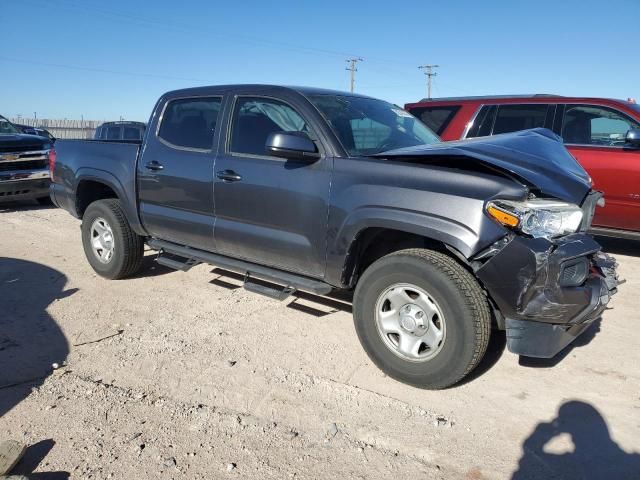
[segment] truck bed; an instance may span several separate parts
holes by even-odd
[[[137,219],[136,198],[136,163],[142,141],[125,141],[121,142],[92,140],[58,140],[55,145],[57,156],[56,178],[51,190],[52,200],[59,206],[68,210],[78,216],[75,194],[80,185],[76,185],[77,178],[82,178],[85,182],[94,180],[107,185],[120,196],[130,221],[135,224]]]

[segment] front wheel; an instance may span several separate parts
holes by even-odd
[[[132,275],[139,270],[142,261],[144,245],[142,238],[132,230],[123,211],[120,201],[116,199],[103,199],[91,203],[87,208],[83,217],[82,226],[82,241],[86,257],[97,274],[109,279],[120,279]]]
[[[473,370],[482,358],[488,345],[491,328],[491,316],[486,298],[475,278],[454,259],[442,253],[424,249],[407,249],[390,254],[380,259],[367,268],[358,283],[354,296],[354,321],[358,336],[365,350],[373,362],[388,375],[403,382],[423,388],[440,389],[453,385]]]

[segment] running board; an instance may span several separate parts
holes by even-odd
[[[326,295],[332,291],[333,287],[327,283],[290,272],[286,272],[272,268],[192,248],[157,239],[150,239],[147,243],[150,248],[161,252],[158,258],[158,263],[162,259],[172,264],[161,263],[174,269],[173,265],[180,265],[181,261],[166,257],[162,254],[170,254],[187,259],[184,263],[188,262],[207,263],[220,268],[252,277],[283,286],[280,295],[288,288],[310,292],[319,295]],[[250,285],[248,289],[255,288]]]
[[[244,289],[251,292],[258,294],[280,301],[284,301],[296,291],[295,288],[288,286],[283,286],[272,284],[272,286],[260,282],[260,283],[254,280],[247,274],[244,281]]]
[[[156,259],[157,263],[170,268],[181,271],[185,272],[189,270],[194,266],[202,262],[200,262],[192,258],[187,259],[182,257],[172,258],[167,257],[160,254]]]

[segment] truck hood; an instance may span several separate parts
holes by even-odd
[[[41,150],[50,144],[49,140],[48,140],[36,135],[20,134],[0,134],[0,152],[19,152],[33,150]]]
[[[392,159],[422,159],[426,160],[447,157],[441,165],[455,167],[460,158],[469,158],[518,177],[547,195],[580,205],[591,188],[591,178],[562,144],[561,138],[548,129],[538,128],[511,133],[452,142],[445,142],[393,150],[380,153],[374,156]]]

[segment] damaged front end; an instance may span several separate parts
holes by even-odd
[[[570,343],[601,315],[620,282],[616,272],[617,263],[614,258],[600,251],[601,247],[591,236],[581,232],[554,239],[532,238],[511,234],[488,251],[490,256],[476,271],[477,277],[481,280],[504,319],[504,326],[507,332],[507,346],[512,353],[528,356],[549,358],[556,354]]]

